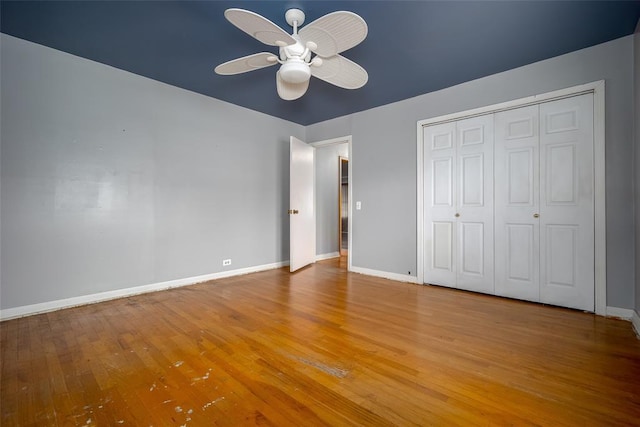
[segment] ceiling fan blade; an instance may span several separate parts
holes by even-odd
[[[226,10],[224,14],[228,21],[240,29],[263,43],[273,46],[283,46],[295,44],[296,40],[290,35],[274,23],[260,15],[247,10],[235,8],[231,8]]]
[[[271,53],[263,52],[235,59],[224,63],[217,66],[214,70],[217,74],[224,75],[231,75],[238,74],[262,68],[273,65],[277,63],[277,56]]]
[[[368,80],[368,75],[365,69],[356,63],[340,55],[336,55],[329,58],[322,58],[322,65],[310,67],[312,75],[327,82],[342,88],[349,89],[357,89],[365,85]]]
[[[322,57],[330,57],[353,47],[357,45],[365,39],[368,32],[368,28],[366,22],[358,15],[352,12],[344,11],[337,11],[326,15],[316,20],[299,30],[298,34],[306,42],[312,41],[317,44],[317,49],[312,50],[318,55]]]
[[[308,88],[309,84],[309,80],[301,83],[292,83],[286,82],[282,79],[280,75],[280,70],[276,74],[276,80],[277,92],[280,97],[284,100],[294,100],[299,98],[305,94]]]

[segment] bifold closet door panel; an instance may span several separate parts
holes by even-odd
[[[594,309],[594,202],[593,127],[593,94],[587,94],[546,103],[540,105],[540,243],[541,247],[540,290],[540,302],[591,311]]]
[[[425,211],[424,224],[425,236],[424,249],[425,282],[445,286],[456,287],[456,209],[456,187],[455,183],[456,175],[456,132],[455,121],[423,128],[424,176],[424,195]]]
[[[456,124],[457,142],[456,162],[457,206],[456,213],[457,225],[457,263],[457,288],[492,294],[494,290],[493,205],[493,114],[459,120]]]
[[[424,178],[425,222],[425,281],[429,283],[487,293],[493,293],[493,119],[492,114],[463,120],[425,127],[423,133],[425,174]]]
[[[540,267],[539,234],[539,108],[537,105],[495,113],[494,171],[495,187],[495,202],[495,294],[515,298],[533,301],[540,301],[539,273]]]

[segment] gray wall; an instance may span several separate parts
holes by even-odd
[[[635,311],[640,314],[640,21],[634,36],[634,92],[635,96],[634,115],[635,153],[635,165],[634,169],[635,173],[635,268]]]
[[[606,79],[607,276],[607,305],[629,309],[638,304],[634,226],[633,194],[634,147],[633,36],[389,105],[307,127],[303,127],[6,36],[2,35],[0,183],[1,273],[0,309],[218,272],[223,258],[233,258],[232,269],[288,260],[288,218],[288,135],[314,141],[352,134],[353,201],[362,200],[362,210],[354,212],[352,265],[394,273],[416,275],[416,121],[598,80]]]
[[[353,201],[362,200],[362,210],[354,212],[352,265],[389,272],[416,275],[416,121],[489,105],[599,80],[606,80],[606,132],[607,250],[607,306],[632,308],[634,299],[634,217],[632,204],[633,194],[633,35],[611,42],[396,103],[354,114],[350,117],[351,129],[344,129],[349,121],[342,118],[336,120],[337,131],[332,131],[332,120],[307,127],[307,135],[313,135],[314,139],[326,139],[346,134],[352,134]]]
[[[1,35],[1,209],[1,303],[3,309],[219,272],[224,258],[232,258],[231,270],[288,260],[288,143],[290,134],[304,139],[305,129],[299,125],[215,100],[5,35]]]
[[[335,119],[317,123],[306,127],[306,134],[308,142],[314,142],[351,135],[352,129],[352,121],[353,115],[343,116]],[[325,136],[327,135],[332,135],[329,137]]]
[[[339,220],[338,216],[339,194],[339,157],[348,157],[348,143],[317,147],[315,159],[316,205],[316,255],[322,255],[339,252]]]

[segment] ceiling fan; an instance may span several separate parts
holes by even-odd
[[[346,11],[338,11],[327,14],[298,30],[305,20],[305,15],[300,9],[289,9],[285,14],[286,22],[294,28],[291,35],[269,20],[251,11],[235,8],[225,10],[226,19],[243,31],[265,44],[279,47],[279,56],[269,52],[262,52],[235,59],[219,65],[214,69],[216,73],[222,75],[238,74],[274,65],[278,63],[280,67],[276,74],[276,86],[278,95],[285,100],[294,100],[300,98],[307,91],[311,75],[344,89],[357,89],[367,84],[368,73],[359,65],[339,54],[357,45],[365,39],[368,31],[366,22],[357,14]]]

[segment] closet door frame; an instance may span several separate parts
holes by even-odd
[[[604,80],[590,83],[479,108],[418,121],[417,128],[417,282],[423,284],[430,279],[425,276],[424,257],[425,253],[424,240],[425,235],[424,224],[425,211],[424,190],[424,171],[423,128],[427,126],[508,110],[588,93],[593,93],[594,111],[593,121],[594,125],[594,215],[595,227],[594,231],[595,243],[594,250],[595,298],[595,314],[606,315],[606,243],[605,168],[605,84]]]

